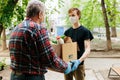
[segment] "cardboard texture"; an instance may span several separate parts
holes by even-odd
[[[57,45],[57,44],[52,45],[56,54],[66,62],[70,62],[69,61],[77,59],[77,43],[75,42],[71,42],[73,43],[67,43],[60,45],[62,44]]]
[[[67,62],[69,62],[69,61],[77,59],[77,43],[75,42],[71,42],[73,43],[66,43],[62,45],[62,59]]]
[[[55,44],[53,45],[52,46],[54,50],[54,51],[57,55],[58,56],[61,58],[62,58],[62,46],[60,45]]]

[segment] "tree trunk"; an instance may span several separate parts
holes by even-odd
[[[0,24],[0,37],[3,29],[3,28],[2,24]]]
[[[7,49],[6,40],[5,28],[4,27],[1,35],[1,37],[2,49],[2,50],[6,50]]]
[[[112,48],[110,35],[110,30],[109,26],[108,19],[105,6],[104,0],[101,0],[101,4],[103,13],[104,21],[106,29],[106,33],[107,43],[107,50],[111,50]]]
[[[1,41],[2,45],[2,50],[8,49],[7,48],[6,44],[6,40],[5,29],[3,27],[3,23],[5,26],[6,21],[3,20],[6,19],[7,16],[7,21],[9,21],[11,20],[11,16],[12,18],[14,13],[13,12],[16,5],[18,1],[19,0],[8,0],[7,4],[6,4],[1,13],[0,20],[0,34],[2,42]],[[1,33],[2,31],[2,35]],[[7,22],[7,23],[8,23],[9,22]],[[1,23],[2,23],[2,24],[1,25]]]
[[[116,27],[111,27],[111,33],[112,31],[111,37],[117,37]]]
[[[111,17],[110,22],[113,23],[111,27],[111,33],[112,31],[111,37],[117,37],[116,24],[116,13],[115,15],[116,9],[116,0],[114,0],[113,3],[113,8],[114,8],[111,12],[111,16],[110,14]]]

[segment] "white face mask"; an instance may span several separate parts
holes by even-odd
[[[72,24],[75,24],[77,22],[77,18],[74,16],[75,17],[70,17],[69,19]]]

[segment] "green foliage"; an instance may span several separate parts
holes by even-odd
[[[70,0],[71,2],[71,4],[69,8],[74,7],[76,7],[80,9],[81,11],[81,18],[80,23],[87,27],[89,29],[93,29],[95,27],[104,27],[104,24],[103,15],[101,7],[101,2],[97,0],[85,0],[87,1],[79,0]],[[110,11],[112,14],[112,16],[109,15],[108,14],[109,22],[110,26],[115,26],[115,22],[117,25],[117,27],[120,23],[120,11],[118,7],[118,6],[120,3],[115,0],[109,1],[110,0],[105,0],[106,5],[107,7],[106,6],[107,10],[107,13],[109,14]],[[69,21],[69,17],[67,12],[65,12],[69,10],[65,8],[64,10],[64,14],[66,14],[66,19],[65,17],[66,24],[70,26],[71,25]],[[114,17],[116,18],[112,20],[114,21],[110,21],[112,17],[113,19]],[[115,4],[115,8],[114,6]]]
[[[45,0],[40,0],[40,1],[45,3],[47,1]]]
[[[11,20],[13,16],[13,12],[17,2],[19,1],[17,0],[3,0],[0,4],[0,5],[4,3],[6,5],[4,5],[2,10],[1,13],[0,18],[0,22],[5,28],[9,26],[11,22]]]
[[[5,60],[6,59],[3,59],[0,63],[0,71],[4,70],[5,65],[6,67]]]
[[[21,1],[20,3],[21,0],[16,0],[14,1],[19,1],[18,2],[17,4],[14,2],[13,3],[14,0],[2,0],[0,1],[0,5],[3,5],[1,6],[0,7],[0,23],[4,25],[3,26],[7,28],[8,27],[12,25],[10,24],[15,25],[19,24],[25,17],[26,13],[25,10],[26,12],[26,8],[28,1],[29,0],[22,0],[22,4],[21,5]],[[53,8],[50,10],[46,10],[46,18],[47,26],[49,27],[50,26],[49,23],[50,25],[49,21],[49,17],[52,15],[50,14],[59,13],[61,12],[57,9],[64,6],[63,0],[58,0],[58,7],[55,6],[54,8],[53,5],[46,5],[50,7],[48,8]],[[50,0],[40,0],[45,3]],[[53,1],[55,0],[51,0],[51,4]]]
[[[81,0],[69,0],[72,2],[71,7],[74,7],[79,8],[80,6],[80,4]]]
[[[71,2],[71,7],[69,8],[74,7],[79,8],[81,11],[81,18],[80,23],[85,26],[89,29],[93,29],[95,27],[103,26],[104,22],[103,24],[103,18],[101,9],[101,5],[99,1],[98,3],[98,0],[91,0],[93,1],[89,0],[85,1],[79,0],[70,0]],[[66,17],[66,24],[72,25],[71,24],[69,21],[69,19],[68,14]],[[69,13],[65,13],[67,14]]]
[[[64,1],[62,0],[58,0],[58,8],[64,7]]]
[[[103,22],[102,12],[101,9],[101,5],[97,0],[93,0],[93,1],[90,0],[86,3],[86,2],[82,4],[85,4],[85,5],[82,10],[81,13],[82,17],[81,18],[81,23],[87,27],[89,29],[93,29],[95,27],[103,26],[104,23]]]
[[[14,19],[12,21],[13,25],[17,25],[18,24],[25,18],[26,12],[26,8],[28,1],[29,0],[22,0],[22,5],[20,1],[19,1],[14,10],[14,15],[12,19]]]
[[[76,7],[80,9],[82,14],[82,17],[80,21],[82,24],[90,29],[93,29],[95,27],[99,27],[104,26],[103,17],[101,8],[101,4],[100,1],[96,0],[85,0],[87,1],[79,0],[68,0],[72,3],[71,4],[70,6],[65,4],[64,1],[65,0],[58,0],[58,6],[53,7],[53,5],[47,5],[47,6],[52,9],[50,10],[46,10],[46,20],[48,28],[50,27],[49,17],[53,14],[56,13],[61,13],[67,16],[66,17],[66,18],[61,20],[65,20],[67,25],[69,26],[72,24],[69,21],[68,13],[68,9],[72,7]],[[16,0],[0,0],[0,5],[3,5],[1,6],[0,7],[0,23],[2,23],[4,27],[8,27],[12,24],[15,25],[21,22],[25,17],[26,5],[27,7],[28,0],[22,0],[22,5],[20,5],[20,0],[19,1],[16,6],[16,3],[14,2],[18,0]],[[120,23],[120,11],[118,7],[117,7],[120,3],[115,0],[110,1],[108,0],[104,0],[106,1],[107,9],[107,13],[111,12],[113,14],[117,16],[116,18],[115,16],[116,20],[110,21],[112,16],[108,15],[110,26],[114,26],[115,22],[118,26]],[[48,1],[51,1],[48,3],[51,3],[55,0],[40,0],[45,3]],[[115,1],[116,1],[116,7],[113,6]],[[60,8],[63,8],[62,13],[60,9]]]
[[[46,4],[47,3],[46,7],[48,8],[46,11],[46,16],[45,21],[47,25],[47,28],[50,28],[51,24],[50,26],[50,18],[52,14],[58,13],[59,15],[60,11],[59,9],[62,7],[64,7],[64,0],[57,0],[59,1],[57,3],[53,3],[56,1],[54,0],[50,0],[50,3],[49,0],[46,0],[45,3]],[[52,3],[57,4],[58,3],[58,5],[56,6],[50,5],[52,4],[54,4]],[[49,9],[49,10],[48,11],[48,9]]]
[[[0,16],[0,23],[4,25],[2,26],[6,27],[4,28],[11,27],[11,24],[15,25],[19,23],[24,19],[25,15],[25,9],[28,2],[28,0],[22,0],[22,4],[21,6],[20,3],[21,0],[19,0],[19,3],[18,0],[2,0],[4,1],[0,1],[0,5],[2,5],[2,7],[0,7],[0,13],[1,11]]]
[[[6,66],[5,60],[7,59],[5,58],[1,61],[0,62],[0,66]]]
[[[108,16],[107,14],[110,26],[111,27],[115,26],[116,22],[116,17],[115,19],[116,13],[116,0],[114,0],[110,2],[107,0],[106,1],[107,9],[106,7],[107,12]]]
[[[52,40],[53,45],[54,44],[57,44],[57,40]]]
[[[4,8],[6,5],[8,1],[9,0],[0,0],[0,6],[1,4],[0,9],[0,23],[1,25],[3,21],[1,20],[3,20],[2,17]]]
[[[4,8],[7,3],[8,0],[3,1],[5,0],[0,0],[0,6],[1,4],[0,9],[0,16],[1,18],[2,14]]]
[[[119,7],[120,2],[117,1],[119,0],[114,0],[110,1],[108,0],[104,0],[106,1],[107,9],[108,16],[110,27],[118,27],[120,24],[120,9],[119,11],[120,5]]]

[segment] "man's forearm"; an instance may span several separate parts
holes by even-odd
[[[90,53],[90,49],[88,49],[90,48],[86,49],[82,56],[79,58],[80,62],[84,61],[88,56]]]

